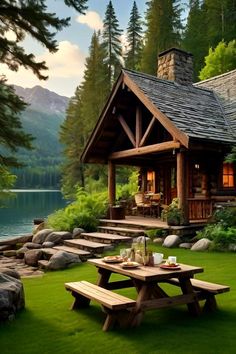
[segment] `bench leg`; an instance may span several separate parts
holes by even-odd
[[[213,312],[217,309],[217,305],[215,297],[213,294],[209,294],[206,297],[206,299],[205,303],[203,307],[203,311],[206,312]]]
[[[76,309],[88,307],[90,303],[90,299],[87,298],[77,293],[72,291],[72,293],[71,291],[73,298],[74,296],[74,302],[72,303],[71,310],[76,310]]]
[[[103,331],[107,331],[113,328],[114,328],[115,325],[117,325],[121,328],[125,328],[129,326],[130,322],[130,311],[127,310],[113,311],[104,307],[103,308],[104,312],[107,314],[103,327]]]

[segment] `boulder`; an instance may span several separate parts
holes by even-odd
[[[184,243],[179,244],[179,248],[190,249],[193,245],[193,243],[186,242]]]
[[[0,265],[0,273],[2,273],[17,279],[20,279],[20,275],[16,270],[8,268],[2,267]]]
[[[16,257],[21,259],[24,258],[25,253],[30,250],[26,247],[24,246],[22,247],[16,251]]]
[[[33,235],[31,234],[25,234],[27,235],[18,236],[13,238],[5,239],[2,241],[0,241],[0,245],[14,245],[29,242],[31,242]]]
[[[203,238],[199,240],[191,247],[191,251],[203,251],[207,250],[210,246],[212,242],[211,240],[210,242],[210,240],[206,238]]]
[[[37,249],[41,248],[41,245],[38,243],[30,242],[28,242],[24,244],[24,247],[27,247],[29,249]]]
[[[24,260],[27,265],[33,266],[37,266],[38,264],[38,260],[41,259],[43,253],[41,249],[40,250],[36,249],[32,250],[28,250],[24,255]]]
[[[23,308],[24,308],[25,304],[24,292],[23,285],[20,280],[6,274],[2,273],[0,273],[0,321],[11,320],[15,318],[15,316],[16,312]]]
[[[156,237],[158,238],[153,239],[153,243],[162,244],[164,240],[164,239],[160,237]]]
[[[165,239],[162,245],[164,247],[170,248],[175,247],[177,247],[181,242],[181,240],[179,236],[177,235],[168,235]]]
[[[70,232],[64,231],[53,231],[48,235],[44,241],[47,242],[54,242],[52,243],[57,244],[62,243],[62,241],[66,239],[70,239],[72,238],[72,234]]]
[[[8,257],[15,257],[16,255],[16,250],[5,250],[7,251],[3,251],[3,256]]]
[[[138,236],[135,240],[135,242],[140,243],[144,243],[144,237],[145,237],[146,243],[149,242],[151,242],[151,239],[148,237],[147,236]]]
[[[47,241],[43,243],[42,246],[44,248],[52,248],[56,245],[54,243],[50,241]]]
[[[73,240],[75,237],[75,239],[80,237],[81,233],[83,233],[86,231],[84,229],[80,228],[74,228],[73,231],[72,236]]]
[[[229,249],[228,247],[229,251],[236,251],[236,244],[229,244]]]
[[[81,261],[78,255],[62,251],[58,251],[56,254],[51,257],[48,263],[47,268],[47,269],[52,270],[54,270],[63,269],[79,263],[81,263]]]
[[[45,229],[38,231],[33,237],[32,242],[34,243],[43,244],[41,243],[45,242],[46,238],[49,234],[53,232],[53,229]]]

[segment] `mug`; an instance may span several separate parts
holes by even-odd
[[[153,253],[154,263],[154,265],[160,264],[163,260],[164,255],[160,253]]]
[[[175,256],[169,256],[168,259],[168,263],[171,264],[176,264],[177,260],[177,257]]]

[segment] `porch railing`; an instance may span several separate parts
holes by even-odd
[[[212,214],[213,210],[213,200],[209,199],[198,199],[190,198],[188,199],[189,211],[189,219],[192,220],[198,220],[205,219],[209,218]]]

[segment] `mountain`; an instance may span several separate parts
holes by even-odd
[[[31,105],[31,109],[38,111],[42,111],[47,113],[47,114],[51,113],[55,114],[56,113],[60,113],[64,114],[68,104],[69,98],[65,96],[61,96],[53,92],[38,85],[31,88],[25,88],[15,85],[14,84],[14,88],[18,96],[22,97],[25,102]]]
[[[61,96],[40,86],[36,86],[32,88],[25,88],[14,85],[15,92],[29,105],[21,115],[21,121],[24,130],[35,137],[33,144],[35,150],[28,151],[21,148],[17,155],[20,160],[28,165],[22,169],[13,172],[18,176],[17,187],[25,188],[42,187],[57,187],[60,178],[59,171],[59,166],[62,160],[62,147],[59,141],[59,134],[60,126],[65,118],[65,114],[69,101],[69,97]],[[54,177],[52,179],[52,172]]]

